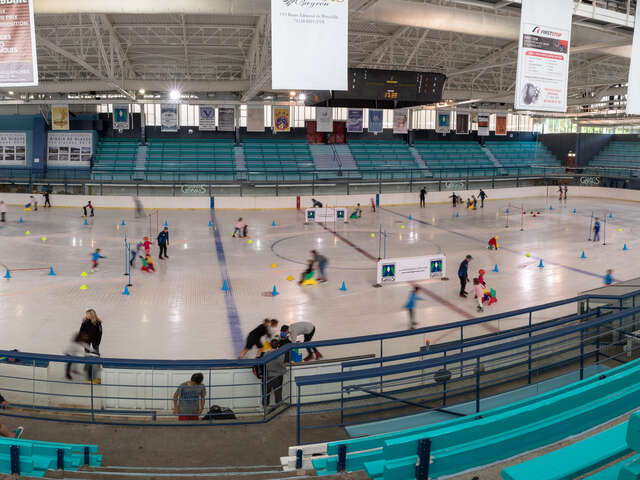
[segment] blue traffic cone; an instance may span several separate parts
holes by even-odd
[[[614,218],[612,216],[612,212],[610,212],[609,215],[609,219],[610,219]]]
[[[126,295],[126,296],[130,295],[129,290],[127,285],[125,285],[123,292],[122,291],[121,295]]]
[[[222,289],[220,290],[224,291],[228,291],[229,289],[228,285],[227,284],[226,280],[224,280],[223,282]]]
[[[500,272],[499,271],[498,265],[496,263],[493,270],[496,273]]]
[[[622,250],[625,251],[629,250],[628,249],[627,244],[625,243]]]
[[[209,221],[208,226],[210,228],[213,226],[211,221]]]
[[[544,267],[543,262],[542,258],[541,260],[540,258],[540,262],[538,266],[539,268],[543,268]]]
[[[124,219],[121,221],[121,226],[125,226],[126,225]]]
[[[23,220],[21,216],[18,223],[23,223]]]
[[[583,250],[582,253],[580,257],[581,259],[585,259],[587,258],[585,253]]]
[[[341,287],[338,289],[341,291],[347,291],[347,290],[346,286],[345,281],[343,281]]]
[[[164,227],[168,227],[168,223],[166,220],[164,223]]]
[[[459,216],[459,212],[456,212],[456,218],[460,217]]]
[[[549,210],[553,210],[553,208],[551,204],[549,207]]]
[[[576,214],[577,212],[575,208],[573,210],[573,214]]]
[[[506,208],[506,214],[509,214],[509,210],[510,209]]]
[[[52,266],[51,265],[50,270],[48,275],[50,276],[54,276],[56,275]]]
[[[277,225],[274,219],[272,222],[272,226],[271,224],[272,227],[278,226]]]
[[[409,214],[409,218],[407,219],[412,220],[413,219],[411,214],[410,216]]]
[[[7,269],[5,274],[3,278],[9,279],[11,278],[10,271]]]
[[[273,287],[272,294],[272,296],[276,296],[279,295],[279,291],[278,293],[277,289],[275,284]]]
[[[86,218],[85,217],[84,224],[86,227],[88,224],[88,222]]]

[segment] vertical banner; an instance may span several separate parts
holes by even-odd
[[[347,124],[347,133],[363,133],[363,109],[348,109]]]
[[[469,134],[470,128],[470,116],[469,112],[461,111],[456,111],[456,134],[462,134],[466,135]]]
[[[232,106],[228,107],[218,107],[218,129],[221,131],[235,131],[235,107]]]
[[[316,132],[333,132],[333,109],[330,107],[316,107],[316,119],[317,125]]]
[[[113,111],[112,117],[113,119],[113,130],[126,130],[130,129],[130,125],[129,104],[124,104],[122,105],[113,105],[112,109]]]
[[[199,105],[199,131],[214,131],[216,127],[216,111],[214,106],[210,105]]]
[[[372,133],[381,133],[383,130],[383,110],[375,109],[369,109],[368,114],[368,131]]]
[[[400,109],[394,109],[393,126],[393,134],[404,134],[408,133],[408,108],[404,108]]]
[[[573,7],[574,2],[570,0],[522,0],[520,32],[515,97],[515,109],[560,112],[566,112],[567,104],[569,57]]]
[[[264,110],[264,105],[247,105],[247,131],[258,132],[264,132],[265,127]]]
[[[499,136],[503,136],[507,135],[507,112],[500,112],[496,114],[496,118],[495,135]]]
[[[161,104],[161,132],[177,132],[179,128],[178,117],[179,113],[178,104]]]
[[[635,14],[635,25],[630,66],[629,71],[627,96],[626,111],[628,115],[640,115],[640,9],[637,4]]]
[[[478,136],[490,136],[490,114],[485,112],[478,112],[478,122],[477,120],[478,127]]]
[[[272,70],[272,89],[319,90],[348,90],[348,0],[316,0],[312,1],[292,0],[271,0]],[[292,68],[292,59],[295,59],[295,68]]]
[[[273,128],[276,133],[289,132],[290,130],[290,107],[272,107],[273,113]]]
[[[448,134],[451,129],[451,110],[437,110],[436,115],[437,122],[436,123],[436,133]]]
[[[69,130],[69,109],[68,105],[54,105],[51,109],[51,126],[52,130]]]
[[[0,5],[0,87],[38,86],[38,77],[33,8],[33,0],[1,0]]]

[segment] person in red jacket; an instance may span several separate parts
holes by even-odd
[[[498,235],[491,237],[488,242],[488,249],[492,250],[493,249],[497,250],[498,249],[498,245],[497,241],[498,239]]]

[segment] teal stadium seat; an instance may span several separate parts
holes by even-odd
[[[611,177],[617,177],[628,178],[629,176],[636,177],[640,176],[640,142],[630,141],[611,141],[589,162],[588,167],[599,167],[596,169],[586,169],[584,173],[596,175],[603,175]]]
[[[93,165],[91,171],[91,178],[94,180],[109,181],[131,181],[134,177],[134,173],[138,144],[138,138],[102,138],[99,142],[93,158]]]
[[[420,154],[427,167],[436,178],[452,178],[493,176],[496,171],[495,166],[477,142],[469,141],[417,141],[414,146]]]
[[[348,144],[351,153],[363,179],[378,179],[387,180],[404,179],[428,176],[428,172],[419,165],[404,141],[396,140],[379,141],[373,140],[351,140]]]
[[[486,145],[504,168],[500,170],[503,175],[544,175],[548,167],[560,167],[560,163],[556,157],[541,143],[533,141],[487,141]]]
[[[313,180],[315,168],[312,156],[307,139],[288,139],[284,140],[276,139],[243,139],[243,149],[248,179],[252,181],[298,181]]]

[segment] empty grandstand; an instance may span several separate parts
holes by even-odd
[[[353,157],[364,179],[374,179],[378,178],[389,179],[405,179],[411,177],[411,171],[418,171],[420,167],[412,155],[406,142],[399,140],[384,141],[362,140],[350,140],[349,145]]]
[[[134,138],[102,138],[98,144],[97,150],[93,158],[92,171],[92,179],[97,180],[121,180],[132,181],[136,164],[136,155],[138,147],[138,139]]]
[[[510,175],[541,175],[545,174],[545,167],[557,167],[561,164],[557,159],[544,145],[539,142],[527,141],[487,141],[486,145],[504,168],[501,170],[503,174]]]
[[[262,181],[275,179],[292,180],[312,178],[315,170],[313,158],[307,140],[289,140],[243,139],[244,155],[248,179],[256,181]]]
[[[613,177],[628,176],[638,177],[640,174],[640,142],[613,140],[606,145],[589,163],[589,167],[598,167],[598,170],[593,170],[593,173],[600,175],[605,175]]]
[[[468,141],[446,141],[417,141],[414,146],[435,178],[444,178],[472,176],[492,176],[496,170],[495,165],[488,157],[478,142]]]

